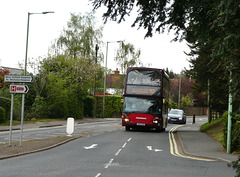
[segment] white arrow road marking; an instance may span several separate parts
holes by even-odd
[[[152,146],[147,146],[147,149],[151,151],[152,150]]]
[[[92,144],[92,145],[88,147],[83,147],[88,150],[89,149],[97,148],[95,147],[99,144]]]
[[[151,151],[153,150],[152,146],[147,146],[147,148],[150,152]],[[159,152],[164,151],[159,149],[154,149],[155,152]]]

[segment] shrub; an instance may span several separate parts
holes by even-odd
[[[0,107],[0,123],[1,123],[5,122],[6,118],[5,120],[5,109],[2,107]]]
[[[84,116],[91,117],[95,116],[94,115],[94,108],[95,100],[93,96],[88,96],[83,100],[84,104],[84,108],[83,113],[84,111]]]
[[[104,118],[111,118],[118,114],[122,112],[122,106],[123,106],[121,101],[122,97],[123,96],[113,95],[106,95],[105,98],[104,116]],[[103,117],[102,112],[103,114],[103,96],[96,96],[97,106],[96,115],[97,113],[96,117]]]
[[[234,114],[233,113],[231,121],[232,119],[231,136],[231,150],[232,152],[236,151],[240,151],[240,116],[236,114]],[[224,146],[226,149],[227,145],[227,140],[228,124],[228,112],[225,112],[222,117],[223,117],[224,133]]]
[[[11,100],[7,98],[1,97],[0,98],[0,104],[3,109],[4,107],[5,113],[5,120],[9,120],[10,118],[10,114],[11,104]]]

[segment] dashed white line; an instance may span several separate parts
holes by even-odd
[[[112,163],[114,159],[111,159],[108,164],[104,167],[105,169],[109,167]]]
[[[101,173],[99,173],[94,177],[100,177],[101,175]]]
[[[118,156],[122,149],[119,149],[117,153],[116,152],[115,156]]]
[[[129,142],[132,138],[129,138],[127,141]]]
[[[127,144],[128,143],[123,143],[125,144],[121,147],[124,148]]]

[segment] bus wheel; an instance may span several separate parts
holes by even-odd
[[[125,126],[125,129],[126,131],[130,131],[130,127],[129,126]]]

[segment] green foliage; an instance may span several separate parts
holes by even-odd
[[[169,108],[172,109],[176,109],[178,107],[177,103],[173,101],[174,100],[170,98],[169,101]]]
[[[118,114],[121,114],[122,112],[122,106],[123,106],[121,102],[122,96],[110,95],[106,95],[105,98],[105,105],[104,114],[104,118],[111,118]],[[103,109],[103,96],[96,96],[97,106],[96,117],[100,117],[101,118],[103,117],[102,113]]]
[[[2,107],[0,107],[0,123],[1,123],[5,122],[6,118],[5,120],[5,109]]]
[[[64,29],[58,39],[55,40],[55,44],[53,45],[48,57],[43,59],[39,62],[38,73],[35,77],[32,93],[28,94],[26,106],[30,113],[28,113],[29,117],[46,118],[65,118],[70,117],[79,118],[83,117],[84,104],[83,99],[93,90],[95,79],[98,86],[102,84],[102,69],[99,63],[95,63],[95,45],[101,43],[102,31],[102,27],[96,28],[96,20],[92,12],[83,16],[80,14],[76,15],[71,13],[71,18],[67,25],[67,28]],[[101,60],[101,55],[97,58]]]
[[[124,73],[125,74],[128,67],[142,65],[142,62],[140,60],[140,56],[141,52],[139,48],[137,51],[133,45],[129,43],[125,44],[124,42],[121,42],[120,47],[117,51],[117,52],[116,56],[114,60],[118,62],[116,63],[121,67],[122,73]]]
[[[232,119],[231,136],[231,150],[232,152],[236,151],[239,152],[240,150],[240,115],[234,114],[233,113],[231,121]],[[225,112],[222,117],[223,117],[224,133],[224,144],[225,144],[224,146],[226,149],[227,145],[227,140],[228,124],[228,112]]]
[[[48,117],[49,112],[46,102],[43,97],[37,96],[36,97],[34,103],[32,106],[31,110],[32,114],[31,117],[40,118],[44,118]]]
[[[5,118],[3,119],[8,120],[10,119],[10,114],[11,104],[11,100],[7,98],[1,97],[0,98],[0,103],[1,107],[5,110]]]
[[[186,94],[188,95],[182,97],[181,100],[181,107],[189,107],[193,106],[193,100],[191,95],[190,94]]]
[[[97,24],[95,16],[91,13],[87,13],[86,15],[77,14],[71,14],[71,18],[69,22],[68,20],[67,27],[68,28],[63,30],[61,36],[57,39],[57,43],[55,47],[59,47],[61,52],[62,50],[62,55],[66,55],[76,59],[76,57],[89,58],[93,58],[94,55],[95,57],[95,44],[98,44],[102,42],[98,39],[101,39],[102,35],[102,31],[103,27],[96,28],[95,25]]]
[[[240,177],[240,155],[237,160],[232,162],[229,164],[227,165],[230,167],[231,167],[236,170],[236,176],[234,177]]]
[[[88,96],[84,99],[83,103],[84,101],[84,116],[91,117],[95,116],[94,115],[94,110],[95,100],[93,96]]]

